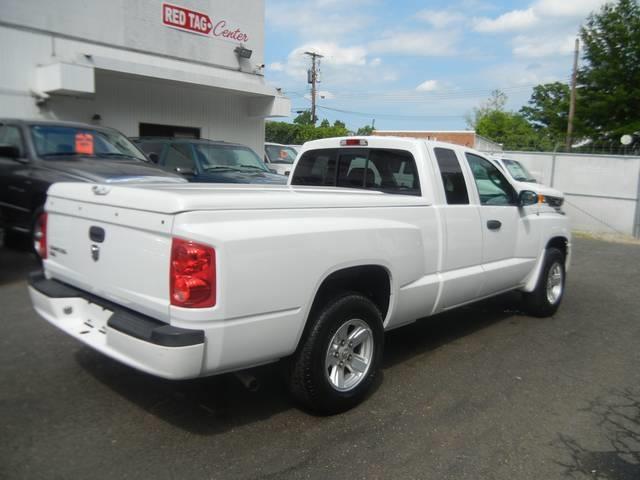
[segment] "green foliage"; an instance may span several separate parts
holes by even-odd
[[[580,33],[583,45],[583,56],[586,61],[585,66],[579,71],[576,115],[581,121],[583,133],[596,142],[618,142],[621,135],[640,131],[640,5],[637,0],[618,0],[617,2],[604,5],[600,11],[589,16]]]
[[[525,118],[523,115],[513,112],[507,112],[499,110],[488,110],[476,116],[475,129],[478,134],[503,145],[504,150],[537,149],[547,149],[552,148],[551,142],[543,136],[541,136]]]
[[[302,125],[311,125],[315,122],[312,121],[311,112],[307,110],[300,113],[293,121],[295,124]]]
[[[471,116],[467,116],[466,121],[469,126],[475,129],[478,121],[488,114],[495,111],[503,111],[508,99],[507,95],[500,90],[497,89],[492,91],[489,98],[478,107],[473,109],[473,112]]]
[[[529,121],[542,137],[544,137],[553,144],[562,142],[566,136],[570,96],[570,89],[568,85],[560,82],[539,85],[533,88],[533,92],[527,106],[521,108],[520,113],[525,119]],[[577,125],[574,124],[574,131],[578,131]]]
[[[365,125],[357,130],[357,135],[360,136],[367,136],[372,135],[374,129],[373,126],[369,125]]]
[[[297,122],[303,114],[295,118],[294,123],[267,121],[265,127],[265,141],[286,144],[302,144],[307,141],[323,138],[349,136],[349,132],[344,123],[336,120],[332,126],[329,121],[325,119],[317,127],[309,123],[304,123],[306,117]],[[308,119],[311,118],[309,113]]]
[[[467,118],[467,123],[475,130],[477,134],[503,145],[504,150],[537,149],[547,149],[553,146],[552,142],[533,127],[521,113],[504,111],[508,99],[505,93],[499,90],[494,90],[489,98],[478,107],[474,109],[472,115]]]

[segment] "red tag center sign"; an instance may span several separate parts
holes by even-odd
[[[94,155],[94,139],[92,134],[88,133],[76,133],[75,138],[75,153],[87,155]]]
[[[171,4],[162,3],[162,23],[170,27],[175,28],[202,35],[210,35],[213,27],[212,21],[208,15]]]

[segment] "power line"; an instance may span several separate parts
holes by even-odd
[[[317,108],[324,110],[332,111],[342,113],[359,116],[394,119],[431,119],[454,118],[464,118],[466,115],[411,115],[393,114],[381,113],[361,112],[327,107],[318,105]]]

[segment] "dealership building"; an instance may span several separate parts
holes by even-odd
[[[260,154],[263,150],[265,118],[290,115],[290,101],[264,81],[264,0],[182,0],[177,4],[155,0],[119,0],[107,1],[59,0],[47,2],[36,0],[3,0],[0,23],[0,117],[69,120],[114,127],[129,136],[185,136],[224,140],[248,145]]]

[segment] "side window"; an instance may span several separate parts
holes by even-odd
[[[454,205],[469,204],[469,200],[468,193],[464,177],[458,158],[453,150],[444,148],[435,148],[434,150],[443,183],[446,196],[447,204]]]
[[[178,168],[195,170],[195,163],[191,155],[191,150],[189,144],[170,144],[167,150],[164,161],[164,166],[172,170]]]
[[[165,143],[161,142],[151,141],[144,141],[135,144],[148,156],[152,153],[154,153],[160,157],[165,144]]]
[[[299,160],[295,169],[291,183],[293,185],[335,186],[335,167],[337,150],[333,149],[322,149],[309,151],[303,154]]]
[[[480,199],[482,205],[516,205],[516,192],[497,167],[487,160],[471,153],[466,153],[466,157],[473,174],[476,185],[479,193]]]
[[[23,142],[21,134],[19,128],[14,126],[6,125],[4,126],[0,126],[0,144],[15,146],[20,152],[20,157],[25,157],[25,151]]]

